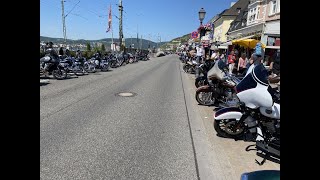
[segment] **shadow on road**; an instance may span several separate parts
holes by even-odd
[[[40,86],[44,86],[50,84],[49,82],[40,82]]]

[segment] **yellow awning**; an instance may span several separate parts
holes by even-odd
[[[235,44],[246,47],[247,48],[254,49],[257,43],[261,41],[254,39],[237,39],[239,40],[234,40],[233,39],[232,44]],[[264,48],[267,46],[261,43],[262,44],[262,48]]]

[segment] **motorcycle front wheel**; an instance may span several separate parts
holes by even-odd
[[[52,74],[54,75],[52,76],[58,80],[66,79],[67,75],[67,71],[63,69],[55,69],[56,70],[53,70]]]
[[[215,102],[215,98],[213,96],[213,92],[203,91],[199,91],[197,92],[196,93],[195,97],[197,101],[200,105],[202,105],[209,106],[214,104]]]
[[[190,68],[188,64],[185,64],[183,67],[184,72],[186,72],[187,73],[189,68]]]
[[[236,119],[226,119],[222,120],[214,120],[214,129],[215,129],[217,133],[220,137],[231,138],[235,139],[240,137],[243,136],[244,132],[244,128],[245,128],[244,124],[241,124],[238,128],[234,129],[234,127],[236,124]]]
[[[104,65],[101,67],[101,71],[108,71],[109,67],[108,65]]]
[[[75,68],[74,73],[76,76],[80,76],[84,75],[84,71],[82,67],[80,67],[76,69]]]
[[[207,85],[208,83],[205,77],[201,76],[197,78],[196,77],[195,84],[195,85],[197,88],[201,86]]]

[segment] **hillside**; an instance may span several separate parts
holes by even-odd
[[[162,47],[164,47],[169,46],[173,44],[178,45],[179,43],[183,44],[189,40],[190,38],[190,34],[187,34],[180,37],[176,37],[178,38],[173,39],[170,41],[162,45]]]
[[[190,34],[185,34],[187,35],[184,35],[180,37],[176,38],[172,40],[171,39],[171,43],[173,41],[181,41],[181,43],[183,43],[187,42],[190,38]]]
[[[98,43],[102,43],[110,47],[112,40],[111,38],[103,38],[105,39],[95,40],[83,40],[85,39],[73,40],[67,39],[67,44],[85,44],[89,43],[93,45],[93,44]],[[54,38],[50,37],[40,36],[40,41],[49,42],[51,41],[52,42],[55,44],[59,44],[64,42],[63,38]],[[142,39],[142,47],[143,49],[147,49],[149,46],[149,44],[151,48],[153,47],[157,47],[157,43],[144,39]],[[129,38],[125,39],[126,48],[127,47],[128,47],[131,45],[129,44],[134,44],[134,47],[137,47],[137,39],[135,38]],[[117,43],[120,41],[116,38],[114,38],[114,42]],[[168,42],[162,42],[158,44],[161,45],[163,45],[164,44]],[[139,44],[141,41],[141,39],[139,39]]]

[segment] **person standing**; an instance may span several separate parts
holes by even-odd
[[[235,58],[234,50],[233,52],[232,50],[228,56],[229,71],[230,74],[232,74],[234,68],[236,56]]]
[[[244,53],[242,53],[241,57],[239,59],[238,65],[237,69],[238,73],[242,74],[245,70],[246,66],[246,54]]]
[[[195,76],[197,79],[199,76],[199,65],[201,61],[202,57],[204,54],[204,50],[202,46],[203,45],[198,45],[196,50],[197,52],[196,51],[197,60],[196,58],[197,63],[196,67]]]
[[[217,58],[217,54],[215,50],[214,49],[211,55],[210,60],[216,61],[214,60]]]
[[[59,51],[59,55],[63,56],[64,54],[63,47],[60,47]]]
[[[274,60],[270,63],[270,67],[268,68],[270,68],[272,77],[279,76],[280,74],[280,51],[279,49],[275,55]]]

